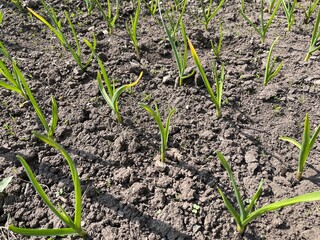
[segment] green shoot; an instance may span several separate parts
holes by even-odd
[[[304,21],[305,25],[306,24],[308,23],[313,12],[314,12],[320,1],[320,0],[314,0],[316,1],[310,0],[309,4],[307,9],[304,9],[305,16]]]
[[[220,77],[219,77],[216,66],[214,63],[212,65],[214,73],[215,83],[216,92],[215,94],[208,79],[204,70],[197,54],[189,38],[188,40],[189,46],[191,53],[191,54],[198,69],[202,78],[206,88],[212,100],[216,107],[216,115],[218,119],[221,118],[221,111],[222,99],[223,87],[225,76],[224,64],[222,64],[221,69]]]
[[[283,65],[283,60],[274,70],[275,66],[276,58],[272,59],[271,55],[275,44],[279,38],[279,35],[273,42],[271,46],[269,51],[267,60],[266,65],[265,73],[264,78],[264,86],[266,86],[270,80],[274,78],[278,73],[281,69]]]
[[[3,21],[4,15],[3,11],[0,10],[0,27],[2,25]]]
[[[208,29],[208,27],[211,20],[215,17],[219,10],[223,5],[225,1],[226,0],[220,0],[220,2],[213,11],[213,5],[214,1],[212,0],[206,1],[206,3],[205,4],[205,0],[200,0],[201,4],[201,7],[202,19],[199,18],[195,16],[195,17],[200,23],[204,25],[206,32]]]
[[[0,183],[0,192],[1,194],[10,183],[13,177],[12,176],[8,176],[10,177],[7,177],[1,180]]]
[[[141,106],[144,109],[153,117],[157,124],[160,132],[161,138],[160,157],[160,161],[164,163],[165,161],[165,155],[167,147],[168,141],[169,132],[170,122],[171,118],[176,111],[176,109],[175,108],[169,109],[169,112],[165,125],[163,125],[157,103],[155,102],[154,101],[155,109],[156,110],[154,110],[147,105],[142,103]]]
[[[264,13],[264,0],[261,0],[260,15],[260,28],[251,20],[250,20],[244,12],[244,0],[241,0],[241,9],[240,13],[244,18],[254,29],[260,36],[261,38],[261,42],[263,43],[265,42],[266,34],[277,12],[281,3],[281,0],[278,0],[277,4],[274,8],[272,13],[268,21],[265,24]]]
[[[156,13],[159,0],[142,0],[144,1],[147,8],[152,17],[154,17],[155,13]]]
[[[170,43],[178,68],[179,74],[179,85],[182,86],[183,82],[183,80],[188,78],[192,76],[194,73],[194,71],[187,75],[185,75],[185,71],[187,66],[188,50],[188,46],[186,33],[185,26],[183,20],[180,21],[181,25],[181,32],[183,39],[184,46],[182,54],[179,50],[179,46],[173,38],[173,34],[170,29],[166,25],[161,13],[160,5],[159,4],[160,14],[160,18],[165,31]]]
[[[291,27],[294,21],[294,17],[293,13],[295,9],[296,3],[297,5],[297,0],[293,0],[292,4],[290,1],[286,2],[286,0],[281,0],[281,1],[283,8],[285,14],[287,19],[288,25],[288,29],[286,30],[290,31],[291,29]]]
[[[298,143],[295,139],[288,137],[282,136],[284,137],[280,137],[281,140],[287,141],[293,144],[297,147],[299,148],[300,152],[298,161],[297,178],[299,180],[301,180],[302,174],[308,157],[318,135],[320,131],[320,123],[317,127],[314,133],[310,139],[310,121],[308,115],[306,113],[304,125],[304,130],[302,138],[302,144]]]
[[[17,7],[20,12],[23,12],[23,9],[21,0],[11,0],[12,3]]]
[[[272,11],[276,2],[276,0],[269,0],[269,5],[268,12],[271,13],[272,13]]]
[[[18,155],[17,157],[23,166],[26,171],[29,178],[33,186],[49,209],[63,222],[68,226],[68,228],[52,229],[31,229],[18,227],[10,225],[8,229],[15,233],[23,235],[32,236],[57,236],[72,235],[77,234],[82,237],[86,237],[87,233],[82,229],[81,224],[82,199],[80,181],[77,170],[75,164],[65,149],[51,138],[41,135],[35,132],[33,133],[37,138],[51,146],[60,152],[65,158],[69,166],[72,176],[74,186],[75,196],[75,206],[74,219],[60,206],[56,207],[49,198],[37,180],[34,174],[24,158]]]
[[[88,14],[89,15],[91,15],[91,13],[95,6],[95,1],[93,0],[84,0],[86,8],[87,8]]]
[[[219,36],[219,40],[217,44],[215,45],[212,40],[211,42],[210,40],[211,44],[211,49],[218,60],[220,58],[221,50],[223,39],[223,25],[221,21],[220,20]]]
[[[95,6],[95,0],[84,0],[86,8],[87,8],[88,14],[89,15],[91,15],[91,13]]]
[[[292,198],[286,199],[281,200],[264,206],[253,211],[253,208],[256,204],[261,194],[263,181],[261,180],[258,187],[256,192],[251,199],[250,204],[246,207],[244,201],[241,197],[240,192],[237,185],[230,166],[222,154],[218,150],[216,152],[221,163],[227,172],[234,191],[239,210],[237,213],[236,207],[232,205],[232,204],[225,195],[219,187],[218,191],[222,198],[226,207],[235,220],[237,225],[237,230],[241,235],[245,230],[246,226],[258,217],[266,213],[277,210],[281,208],[295,204],[304,202],[308,202],[320,200],[320,192],[314,192],[300,195]]]
[[[5,81],[0,80],[0,87],[2,87],[10,91],[12,91],[17,93],[22,96],[25,100],[28,100],[28,97],[21,83],[21,80],[18,75],[16,71],[14,70],[18,68],[13,67],[13,71],[11,72],[6,65],[4,61],[0,60],[0,73],[3,77],[9,81],[9,83],[3,82]],[[14,66],[16,65],[7,51],[1,41],[0,43],[0,52],[3,53],[8,60],[12,61],[12,65]]]
[[[109,92],[109,95],[106,91],[103,85],[101,74],[100,72],[98,72],[97,77],[97,78],[99,89],[101,93],[105,100],[116,116],[118,123],[122,123],[122,117],[121,117],[118,105],[118,100],[120,96],[125,90],[129,89],[134,86],[137,85],[141,78],[142,78],[143,72],[141,72],[138,78],[133,82],[129,84],[123,85],[118,88],[115,88],[114,86],[110,88],[111,84],[104,67],[101,62],[99,63],[102,74],[105,83]]]
[[[97,74],[97,78],[99,90],[105,100],[116,116],[118,123],[122,123],[122,118],[119,109],[118,104],[118,100],[120,96],[125,90],[129,89],[138,84],[138,83],[142,77],[143,73],[142,71],[137,79],[137,80],[129,84],[123,85],[117,88],[116,89],[115,85],[112,85],[110,81],[103,63],[96,53],[95,55],[96,59],[97,59],[100,70]],[[91,43],[87,41],[86,43],[89,47],[89,48],[93,50],[93,47]],[[107,89],[107,91],[106,92],[102,79],[103,78],[105,84]]]
[[[175,36],[178,30],[179,26],[181,26],[181,22],[186,9],[187,4],[188,0],[175,0],[173,6],[171,6],[171,11],[168,11],[167,8],[164,7],[165,13],[165,15],[169,23],[169,26],[166,28],[170,29],[171,36],[175,41]],[[158,7],[159,5],[159,12],[161,15],[161,11],[160,7],[161,3],[159,1]],[[178,15],[178,19],[177,17]]]
[[[102,15],[104,19],[107,23],[109,28],[109,34],[111,35],[115,27],[115,24],[119,16],[120,4],[119,0],[116,0],[116,8],[114,16],[112,13],[112,6],[110,0],[107,0],[107,6],[108,8],[107,13],[104,11],[102,6],[99,0],[93,0],[93,3],[94,1],[96,5]]]
[[[309,59],[313,52],[314,52],[320,49],[320,46],[318,46],[318,41],[320,37],[319,25],[320,21],[320,8],[319,8],[315,24],[314,26],[312,35],[309,47],[307,54],[305,58],[305,62],[306,61]]]
[[[130,23],[126,22],[126,29],[131,39],[134,46],[135,50],[136,53],[138,58],[140,58],[140,52],[138,43],[137,38],[137,27],[140,14],[141,2],[141,0],[138,0],[136,8],[136,11],[134,17],[131,14],[130,17]]]
[[[61,43],[72,55],[78,65],[83,72],[85,71],[91,62],[93,57],[94,51],[92,51],[92,52],[87,60],[84,64],[82,63],[81,54],[81,50],[77,34],[73,25],[70,19],[69,15],[67,11],[64,11],[65,16],[71,30],[74,40],[76,44],[76,51],[70,44],[62,30],[61,21],[57,19],[56,14],[53,8],[49,7],[43,0],[40,0],[44,7],[49,17],[52,21],[54,25],[52,25],[44,18],[31,9],[27,8],[31,13],[48,27],[57,37]],[[94,33],[93,36],[93,46],[96,47],[96,39]],[[85,38],[84,41],[86,40]]]

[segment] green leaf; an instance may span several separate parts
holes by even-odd
[[[259,184],[258,188],[256,192],[252,198],[250,203],[248,207],[246,209],[246,213],[249,214],[251,212],[252,208],[256,203],[258,199],[259,199],[262,192],[263,181],[262,178]]]
[[[11,181],[13,177],[12,176],[8,176],[10,177],[7,177],[1,180],[0,183],[0,193],[2,193],[7,186],[8,186]]]
[[[231,169],[230,166],[222,154],[218,151],[216,151],[216,153],[221,163],[227,172],[230,180],[233,187],[234,191],[236,197],[240,212],[240,218],[242,222],[246,217],[246,213],[245,209],[244,204],[241,198],[239,189],[238,188],[235,180]]]
[[[316,192],[314,192],[300,195],[292,198],[286,199],[273,203],[267,205],[258,209],[247,216],[247,217],[243,222],[244,227],[258,217],[268,212],[274,211],[284,207],[299,203],[306,202],[316,201],[320,200],[320,191]]]
[[[75,227],[72,221],[70,223],[69,218],[67,218],[63,215],[61,213],[53,204],[45,192],[42,187],[37,180],[31,169],[23,157],[22,157],[18,155],[16,156],[23,166],[26,171],[29,178],[33,186],[36,190],[44,202],[53,213],[63,221],[66,225]]]
[[[15,233],[27,236],[62,236],[75,234],[77,233],[74,229],[70,228],[51,229],[35,229],[21,228],[11,225],[7,228],[11,231]]]
[[[300,149],[301,149],[301,144],[294,139],[289,137],[283,136],[278,139],[283,140],[289,142],[293,144]]]
[[[310,151],[309,152],[310,134],[310,122],[309,118],[308,113],[306,113],[304,125],[304,129],[302,141],[299,157],[299,163],[298,172],[300,172],[302,173],[307,159]]]
[[[63,155],[67,162],[69,166],[71,173],[74,186],[75,194],[75,212],[74,223],[75,227],[72,227],[74,225],[67,225],[69,226],[73,228],[80,229],[81,229],[81,219],[82,201],[81,197],[82,198],[80,181],[76,167],[74,162],[71,158],[70,156],[64,148],[59,144],[52,139],[36,132],[32,133],[39,139],[44,142],[53,147],[57,150]]]
[[[225,195],[219,187],[218,190],[218,191],[221,196],[223,200],[225,205],[229,211],[230,213],[234,218],[237,223],[238,226],[241,226],[242,224],[239,214],[237,213],[235,209]]]
[[[198,69],[209,94],[216,107],[219,107],[219,103],[215,95],[214,94],[209,81],[204,70],[197,54],[194,48],[190,39],[188,37],[188,42],[191,53],[191,54]]]

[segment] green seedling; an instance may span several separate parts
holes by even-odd
[[[166,27],[168,28],[170,33],[171,33],[171,37],[175,40],[176,40],[175,37],[178,30],[181,25],[181,22],[185,12],[188,0],[175,0],[173,5],[171,6],[170,11],[165,7],[164,6],[165,16],[167,18],[169,25]],[[158,5],[160,16],[161,14],[161,6],[160,8],[161,3],[160,0]]]
[[[309,60],[310,56],[316,51],[320,49],[320,46],[318,45],[318,41],[320,37],[319,25],[320,21],[320,8],[319,8],[315,24],[314,25],[314,26],[310,43],[309,48],[307,54],[305,58],[305,61]]]
[[[4,15],[3,11],[0,10],[0,27],[2,25],[3,21]]]
[[[69,51],[72,55],[78,65],[83,72],[85,71],[91,62],[93,57],[94,51],[92,51],[89,57],[85,63],[82,63],[81,54],[81,49],[78,37],[74,27],[70,19],[69,15],[67,11],[64,11],[65,16],[72,33],[76,46],[76,50],[73,48],[63,32],[62,29],[61,21],[57,18],[56,14],[53,8],[49,6],[42,0],[40,0],[46,11],[53,24],[52,26],[45,18],[44,18],[38,14],[30,8],[27,8],[30,12],[50,29],[57,37],[65,49]],[[96,38],[94,34],[93,35],[93,42],[94,50],[96,47]],[[89,40],[84,39],[85,42]]]
[[[95,0],[84,0],[86,8],[87,8],[88,14],[89,15],[91,15],[91,13],[93,10],[95,6]]]
[[[118,104],[118,100],[120,96],[125,90],[129,89],[138,84],[138,83],[142,77],[143,73],[144,72],[141,72],[138,78],[133,82],[129,84],[123,85],[115,89],[115,85],[111,86],[111,84],[106,72],[106,71],[101,61],[99,64],[101,72],[99,71],[98,70],[97,78],[99,89],[103,97],[116,116],[118,123],[122,123],[122,118],[119,109]],[[108,93],[105,89],[102,80],[102,76],[107,87]]]
[[[316,1],[310,0],[309,4],[307,9],[304,9],[305,16],[304,21],[305,25],[306,24],[308,23],[313,12],[314,12],[320,1],[320,0],[314,0]]]
[[[288,26],[287,30],[290,31],[291,29],[291,27],[294,21],[294,17],[293,13],[295,9],[296,3],[297,5],[297,0],[293,0],[292,4],[289,0],[288,2],[285,0],[281,0],[281,3],[285,14],[287,19],[288,25]]]
[[[82,237],[86,237],[87,233],[82,229],[81,225],[82,199],[80,181],[76,167],[74,162],[69,155],[65,149],[51,138],[42,135],[35,132],[33,133],[38,139],[51,146],[60,152],[65,158],[69,166],[72,177],[74,187],[75,195],[74,219],[60,206],[55,206],[49,198],[37,180],[34,174],[25,159],[17,154],[17,157],[23,166],[26,171],[29,178],[33,186],[43,201],[46,205],[64,224],[68,226],[67,228],[43,229],[33,229],[17,227],[13,225],[9,225],[9,230],[15,233],[28,236],[57,236],[74,235],[76,234]]]
[[[272,52],[275,44],[279,38],[279,35],[273,42],[271,46],[269,51],[267,60],[266,65],[265,73],[264,78],[264,86],[266,86],[270,80],[274,78],[279,72],[281,69],[283,65],[283,60],[275,69],[276,58],[272,59]]]
[[[12,3],[17,7],[20,12],[23,12],[23,9],[21,0],[11,0]]]
[[[1,180],[0,183],[0,193],[1,193],[7,188],[11,181],[13,177],[12,176],[8,176],[10,177],[7,177]]]
[[[195,15],[196,20],[200,22],[200,23],[204,25],[206,32],[208,29],[209,24],[214,17],[215,17],[219,10],[223,5],[225,1],[226,0],[220,0],[219,4],[214,8],[214,1],[212,0],[207,1],[203,0],[200,0],[201,6],[202,19],[196,16]]]
[[[294,139],[293,138],[282,136],[284,137],[280,137],[281,140],[287,141],[293,144],[297,147],[298,147],[300,151],[299,156],[298,162],[297,177],[298,180],[301,180],[302,174],[308,157],[312,149],[316,139],[320,131],[320,123],[317,127],[314,133],[310,139],[310,122],[308,114],[306,114],[305,119],[304,126],[304,130],[302,138],[302,142],[301,144]]]
[[[140,52],[138,43],[137,38],[137,27],[140,14],[141,6],[141,0],[138,0],[134,17],[131,14],[130,19],[130,23],[126,22],[126,29],[131,39],[134,46],[134,48],[138,58],[140,58]]]
[[[212,100],[216,107],[216,114],[217,118],[221,118],[221,106],[222,100],[223,86],[225,78],[224,64],[222,64],[221,69],[220,77],[219,77],[216,65],[213,63],[212,65],[214,74],[215,82],[216,93],[214,93],[214,92],[209,81],[203,68],[199,58],[190,40],[191,39],[188,39],[189,47],[191,51],[191,54],[198,69],[202,78],[206,88]]]
[[[281,3],[281,0],[279,0],[274,8],[272,13],[268,21],[265,24],[264,13],[264,0],[261,0],[260,13],[260,27],[256,25],[253,21],[249,19],[247,15],[244,12],[245,8],[244,4],[244,0],[241,0],[241,8],[240,13],[243,17],[254,29],[260,36],[261,38],[261,42],[263,43],[265,42],[266,34],[277,12]]]
[[[159,4],[159,9],[160,17],[162,24],[165,30],[167,36],[169,40],[175,58],[179,73],[179,85],[182,86],[183,82],[183,80],[188,78],[192,76],[195,72],[193,71],[189,74],[186,75],[185,72],[187,65],[188,52],[188,48],[187,37],[184,23],[182,19],[181,19],[180,23],[181,27],[181,32],[183,39],[183,53],[179,52],[180,47],[178,41],[175,41],[173,37],[172,38],[173,34],[166,24],[161,13],[160,5]]]
[[[122,123],[122,118],[119,109],[118,104],[118,100],[121,94],[125,91],[132,88],[133,86],[137,85],[141,78],[142,78],[143,73],[142,71],[137,79],[137,80],[129,84],[123,85],[117,88],[116,89],[115,84],[111,84],[105,68],[102,61],[101,60],[98,56],[99,55],[95,54],[96,59],[97,59],[100,70],[97,74],[97,78],[99,90],[105,100],[116,116],[118,123]],[[89,48],[93,49],[93,45],[88,42],[86,42],[89,47]],[[107,92],[103,84],[102,77],[107,88]]]
[[[272,13],[272,11],[276,2],[276,0],[269,0],[268,3],[269,1],[269,5],[268,12],[271,13]]]
[[[221,50],[223,39],[223,25],[221,21],[220,20],[219,36],[219,40],[217,44],[215,45],[212,40],[211,42],[210,40],[211,44],[211,49],[214,54],[218,60],[220,58]]]
[[[146,104],[142,103],[141,106],[144,109],[153,117],[157,124],[159,129],[161,138],[160,155],[160,160],[163,164],[165,161],[165,155],[167,147],[168,141],[170,124],[171,118],[176,111],[176,109],[175,108],[169,109],[169,113],[167,117],[167,119],[165,125],[163,125],[157,103],[155,102],[154,101],[155,110],[154,110]]]
[[[147,8],[152,17],[154,17],[155,14],[157,10],[159,0],[142,0],[144,1]]]
[[[116,0],[115,5],[116,3],[116,7],[114,15],[113,16],[112,9],[112,5],[110,1],[111,0],[107,0],[107,8],[108,8],[107,12],[104,11],[102,6],[99,0],[93,0],[103,17],[106,22],[107,22],[109,30],[109,32],[110,36],[115,28],[115,24],[119,16],[120,4],[119,0]]]
[[[197,204],[193,204],[192,207],[192,213],[197,214],[198,214],[199,210],[200,212],[201,207]]]
[[[18,69],[16,65],[15,61],[13,61],[11,57],[2,43],[1,41],[0,44],[0,53],[2,53],[11,63],[12,61],[12,68],[13,68],[12,72],[9,70],[4,61],[0,60],[0,73],[4,78],[8,80],[8,83],[1,80],[0,81],[0,87],[2,87],[10,91],[16,92],[17,93],[22,96],[25,100],[28,100],[28,97],[22,85],[21,80],[18,75],[19,74],[15,71]]]
[[[260,197],[262,190],[263,181],[261,180],[258,187],[256,192],[250,200],[248,205],[246,207],[244,201],[241,197],[240,192],[237,185],[230,166],[222,154],[218,151],[216,152],[221,163],[227,172],[232,186],[234,191],[235,197],[238,205],[239,211],[237,212],[236,208],[228,199],[220,188],[217,189],[222,198],[226,207],[235,220],[237,225],[237,230],[241,235],[245,230],[246,226],[253,221],[258,217],[266,213],[280,209],[284,207],[299,203],[315,201],[320,200],[320,191],[300,195],[292,198],[286,199],[281,200],[264,206],[253,211],[255,205]]]

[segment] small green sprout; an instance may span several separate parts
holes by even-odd
[[[49,6],[48,5],[44,0],[40,0],[53,24],[52,26],[45,18],[44,18],[38,14],[30,8],[27,8],[31,13],[48,27],[57,37],[65,49],[67,49],[72,55],[78,65],[83,72],[85,71],[91,62],[93,57],[94,51],[92,51],[89,57],[85,63],[84,64],[82,63],[81,54],[81,50],[79,40],[77,36],[77,34],[73,25],[70,19],[69,15],[67,11],[64,11],[65,16],[72,33],[76,46],[76,50],[73,48],[63,32],[62,29],[61,21],[57,19],[56,13],[55,12],[53,8]],[[93,35],[93,42],[94,50],[96,47],[96,38],[94,34]],[[87,42],[89,40],[84,39],[84,42]]]
[[[179,27],[181,24],[182,19],[186,10],[186,8],[188,0],[175,0],[173,5],[171,6],[170,11],[166,8],[164,7],[165,12],[165,16],[167,19],[169,23],[168,28],[170,30],[171,36],[174,40]],[[161,3],[160,0],[158,5],[160,16],[161,14]]]
[[[0,73],[3,77],[9,81],[9,83],[0,80],[0,87],[2,87],[10,91],[16,92],[17,93],[22,96],[25,100],[28,100],[28,96],[27,96],[19,78],[16,71],[15,72],[16,67],[16,63],[15,63],[5,47],[4,46],[0,40],[0,53],[1,53],[6,57],[8,61],[12,63],[12,65],[13,71],[11,72],[6,65],[7,64],[3,61],[5,60],[0,60]]]
[[[154,17],[155,14],[157,10],[159,0],[142,0],[144,1],[147,8],[152,17]]]
[[[69,227],[65,228],[43,229],[33,229],[17,227],[13,225],[9,225],[9,230],[15,233],[28,236],[57,236],[74,235],[76,234],[82,237],[86,237],[87,233],[82,229],[81,225],[82,199],[80,181],[76,167],[74,162],[70,156],[64,148],[52,139],[37,133],[33,132],[34,135],[39,139],[59,151],[65,158],[69,166],[72,175],[72,179],[74,186],[75,196],[74,219],[60,206],[56,207],[49,198],[37,180],[34,174],[25,159],[17,154],[17,157],[23,166],[26,171],[29,178],[33,186],[49,209],[66,225]]]
[[[190,40],[191,39],[188,39],[189,47],[191,51],[191,54],[198,69],[202,78],[206,88],[212,100],[216,107],[216,114],[217,118],[221,118],[221,108],[223,88],[225,77],[224,63],[223,65],[222,63],[221,69],[220,78],[215,63],[211,63],[213,68],[215,81],[216,93],[214,93],[210,83],[203,68],[198,56]]]
[[[11,181],[13,177],[12,176],[8,176],[10,177],[7,177],[1,180],[0,183],[0,193],[2,193],[5,189],[6,188],[7,188]]]
[[[268,10],[269,14],[273,12],[272,11],[275,5],[276,1],[277,0],[269,0],[268,3],[269,1],[269,6]]]
[[[17,7],[20,12],[23,12],[22,1],[20,0],[11,0],[12,3]]]
[[[244,0],[241,0],[241,9],[240,13],[244,18],[254,29],[260,36],[261,38],[261,43],[263,43],[265,42],[266,34],[277,12],[281,3],[281,0],[278,0],[277,4],[274,8],[272,13],[268,21],[265,24],[264,13],[264,0],[261,0],[260,15],[261,15],[260,20],[260,28],[251,20],[248,17],[244,12],[245,9],[244,4]]]
[[[267,60],[266,65],[265,73],[264,78],[264,86],[266,86],[270,80],[274,78],[279,72],[281,69],[283,65],[283,60],[275,69],[275,66],[276,58],[272,59],[271,55],[275,44],[279,38],[279,35],[273,42],[271,46],[269,51]]]
[[[316,1],[310,0],[309,4],[307,9],[304,9],[305,16],[304,21],[305,25],[306,24],[308,23],[313,12],[314,12],[320,1],[320,0],[314,0]]]
[[[217,8],[213,8],[215,1],[211,0],[207,1],[203,0],[200,0],[201,6],[202,19],[201,19],[196,16],[195,17],[197,21],[204,25],[206,32],[208,29],[208,27],[210,22],[216,15],[220,9],[223,5],[225,1],[226,0],[220,0],[219,4],[215,7]]]
[[[141,0],[138,0],[134,17],[131,14],[130,17],[130,23],[126,22],[126,29],[131,39],[133,44],[138,58],[140,58],[140,52],[138,43],[137,38],[137,27],[140,14],[141,6]]]
[[[287,30],[290,31],[292,26],[294,22],[294,17],[293,12],[294,14],[295,7],[297,3],[297,0],[293,0],[292,4],[289,0],[288,2],[285,0],[281,0],[281,1],[283,8],[285,14],[287,19],[288,25],[288,26]]]
[[[246,207],[244,201],[241,197],[240,192],[237,185],[230,166],[222,154],[218,150],[216,152],[221,163],[227,172],[234,191],[239,210],[239,213],[225,195],[219,187],[218,191],[222,198],[226,207],[235,220],[237,225],[237,230],[241,235],[245,230],[246,226],[253,221],[258,217],[266,213],[277,210],[281,208],[295,204],[304,202],[308,202],[320,200],[320,191],[300,195],[292,198],[286,199],[281,200],[264,206],[255,210],[253,210],[262,192],[263,181],[261,180],[258,187],[256,192],[253,196],[249,202],[250,202]]]
[[[179,50],[180,45],[179,47],[178,41],[175,41],[173,37],[173,33],[166,25],[161,13],[160,5],[159,4],[160,14],[160,18],[165,31],[170,43],[175,58],[179,73],[179,86],[182,86],[183,82],[183,80],[188,78],[192,76],[195,72],[193,71],[189,74],[186,75],[185,72],[187,66],[188,50],[188,46],[186,32],[184,23],[182,19],[180,21],[181,28],[181,32],[183,39],[183,52],[182,54]]]
[[[309,60],[309,59],[313,52],[314,52],[320,49],[320,46],[318,45],[318,41],[320,37],[319,25],[320,21],[320,8],[319,8],[315,24],[314,25],[314,26],[310,43],[309,48],[307,54],[305,58],[305,61]]]
[[[169,132],[170,122],[171,118],[176,111],[176,109],[175,108],[169,109],[169,112],[165,125],[162,124],[160,113],[158,106],[156,102],[154,102],[155,110],[154,110],[146,104],[142,103],[141,106],[144,109],[153,117],[157,124],[160,131],[161,138],[160,157],[160,161],[164,163],[165,161],[165,155],[167,147],[168,141]]]
[[[138,78],[133,82],[129,84],[123,85],[118,88],[115,88],[114,84],[112,87],[108,77],[105,69],[101,61],[99,64],[101,72],[99,70],[97,74],[97,78],[99,89],[103,97],[116,116],[118,123],[122,123],[122,118],[119,109],[118,104],[118,100],[120,96],[125,90],[129,89],[134,86],[137,85],[141,78],[142,78],[143,72],[141,72]],[[102,80],[102,76],[107,87],[108,93],[105,89]]]
[[[0,10],[0,27],[2,25],[4,16],[4,12]]]
[[[304,130],[302,138],[302,142],[301,144],[294,139],[293,138],[282,136],[284,137],[280,137],[281,140],[287,141],[293,144],[297,147],[299,148],[300,152],[298,161],[297,178],[299,180],[301,180],[302,174],[308,157],[312,149],[316,139],[320,131],[320,123],[317,127],[314,133],[310,139],[310,122],[308,114],[308,112],[305,117],[304,128]]]
[[[118,123],[122,123],[122,118],[119,109],[118,104],[118,100],[121,94],[126,90],[130,89],[134,86],[137,85],[141,78],[142,78],[143,73],[142,71],[137,79],[137,80],[129,84],[123,85],[117,88],[116,89],[114,84],[112,85],[110,81],[103,63],[96,53],[95,55],[96,59],[97,59],[100,70],[97,74],[97,78],[99,90],[105,100],[116,116]],[[92,44],[88,42],[86,42],[86,43],[90,49],[91,48],[94,52]],[[106,92],[102,79],[102,77],[107,88]]]
[[[198,214],[199,210],[200,212],[201,207],[197,204],[193,204],[192,207],[192,213],[197,214]]]
[[[95,0],[84,0],[86,8],[87,8],[88,14],[89,15],[91,15],[91,13],[95,6]]]
[[[115,27],[115,24],[119,16],[120,5],[120,1],[118,0],[116,0],[115,5],[116,3],[116,7],[114,15],[112,13],[112,6],[110,0],[107,0],[107,9],[108,7],[107,13],[104,11],[102,6],[99,0],[93,0],[93,1],[96,5],[102,15],[104,19],[107,23],[109,28],[109,34],[111,35]]]
[[[216,45],[212,42],[214,41],[210,41],[211,45],[211,49],[214,54],[215,55],[217,59],[219,59],[221,54],[221,50],[223,39],[223,26],[222,21],[220,21],[219,36],[219,40],[217,44]]]

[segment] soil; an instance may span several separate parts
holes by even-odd
[[[83,195],[83,228],[89,233],[90,239],[233,239],[319,239],[320,223],[320,202],[314,202],[290,206],[258,218],[247,226],[245,233],[241,237],[236,231],[236,225],[217,191],[217,187],[221,188],[231,200],[235,202],[233,191],[227,175],[214,152],[220,150],[230,163],[243,198],[248,200],[256,191],[259,181],[263,178],[263,190],[257,207],[279,200],[318,190],[320,182],[320,146],[317,141],[310,155],[301,182],[295,179],[299,150],[289,143],[279,140],[279,136],[289,136],[301,140],[304,118],[307,112],[310,116],[312,132],[320,121],[319,90],[320,57],[316,52],[309,61],[304,61],[310,40],[316,12],[308,24],[303,24],[304,14],[302,7],[308,5],[307,1],[299,2],[295,12],[295,21],[291,31],[287,31],[287,22],[281,7],[268,31],[265,44],[261,44],[260,37],[239,13],[239,1],[226,1],[223,7],[209,25],[208,31],[193,17],[201,9],[197,0],[189,0],[184,18],[187,33],[197,51],[206,71],[212,80],[211,60],[215,59],[211,49],[210,40],[217,43],[219,36],[219,19],[223,20],[223,42],[220,59],[216,61],[219,68],[224,62],[226,71],[221,119],[216,119],[215,108],[198,73],[186,80],[181,87],[174,86],[178,72],[171,48],[157,14],[153,18],[142,2],[137,36],[142,56],[137,57],[125,26],[134,10],[130,1],[123,1],[113,34],[109,36],[107,25],[96,8],[89,16],[83,1],[49,1],[60,19],[64,19],[63,10],[69,11],[80,39],[86,38],[91,41],[93,32],[97,37],[97,52],[104,63],[110,78],[120,84],[129,83],[137,78],[141,70],[144,74],[142,80],[132,90],[121,95],[118,103],[124,123],[118,124],[115,117],[99,92],[96,77],[99,66],[94,60],[83,74],[71,55],[45,26],[25,10],[21,12],[8,0],[0,2],[0,10],[4,12],[4,19],[0,29],[0,39],[23,72],[34,95],[48,119],[51,118],[51,96],[55,97],[59,106],[59,121],[55,136],[56,141],[65,147],[75,162],[80,176]],[[70,215],[73,211],[73,186],[69,169],[60,153],[33,137],[32,131],[45,132],[31,105],[15,93],[0,88],[0,179],[9,176],[14,176],[13,180],[0,196],[0,239],[43,239],[39,237],[24,237],[10,233],[3,228],[11,223],[21,227],[36,228],[64,227],[61,221],[49,211],[32,186],[16,155],[24,156],[52,201],[63,206]],[[172,117],[165,167],[159,164],[160,135],[154,119],[138,105],[143,102],[152,106],[154,99],[158,102],[162,118],[166,118],[168,107],[174,107],[178,110]],[[285,62],[279,74],[264,88],[263,81],[265,65],[269,48],[276,36],[280,36],[272,54]],[[246,2],[246,11],[249,17],[259,24],[259,2]],[[37,0],[23,2],[44,16],[43,8]],[[84,59],[90,55],[89,48],[82,44]],[[196,70],[194,63],[189,56],[188,67]]]

